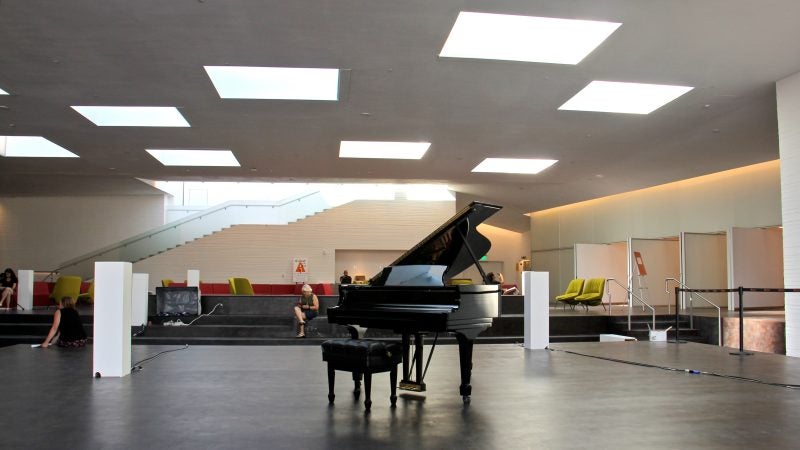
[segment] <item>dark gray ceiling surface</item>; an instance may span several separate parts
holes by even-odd
[[[0,87],[13,95],[0,97],[0,135],[42,135],[78,154],[80,159],[0,158],[0,195],[40,195],[118,193],[145,194],[153,190],[132,177],[175,180],[416,181],[447,183],[462,196],[486,199],[524,213],[778,158],[774,82],[800,71],[800,3],[796,0],[722,0],[682,1],[600,0],[503,1],[409,0],[277,0],[71,1],[0,0]],[[442,58],[437,56],[456,17],[460,10],[623,22],[621,28],[577,66]],[[343,68],[342,100],[337,102],[305,102],[219,99],[202,66],[235,65]],[[556,108],[594,79],[687,85],[696,89],[647,116],[565,111]],[[70,105],[179,106],[192,128],[98,128],[70,109]],[[420,161],[338,159],[339,140],[431,141],[433,146]],[[166,168],[144,152],[144,148],[231,148],[243,166],[239,168]],[[474,174],[469,171],[486,157],[533,157],[559,159],[559,163],[539,175]]]

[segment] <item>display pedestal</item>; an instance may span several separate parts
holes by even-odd
[[[105,377],[122,377],[131,373],[131,307],[132,285],[132,264],[128,262],[95,262],[95,287],[93,351],[93,375]]]
[[[524,292],[524,347],[527,349],[545,349],[549,344],[549,272],[533,272],[527,271],[522,273]]]
[[[34,270],[18,270],[17,275],[18,280],[17,283],[17,304],[25,310],[32,310],[33,306]]]
[[[149,274],[139,273],[133,273],[132,278],[131,318],[131,326],[141,326],[147,324],[148,310],[148,298]]]

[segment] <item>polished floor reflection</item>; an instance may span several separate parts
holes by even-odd
[[[336,405],[328,407],[325,365],[317,346],[221,347],[196,346],[163,355],[143,364],[143,369],[123,379],[91,378],[91,350],[32,349],[24,344],[0,349],[2,416],[1,448],[474,448],[715,448],[728,447],[793,448],[800,433],[800,391],[788,388],[610,361],[614,359],[658,366],[745,377],[780,384],[800,384],[800,360],[778,355],[731,356],[729,349],[699,344],[623,342],[556,344],[549,350],[527,351],[516,345],[480,345],[475,348],[472,404],[464,406],[458,393],[457,346],[438,346],[426,378],[427,393],[401,396],[395,409],[389,407],[388,374],[374,376],[372,412],[365,416],[362,403],[353,401],[347,373],[337,373]],[[135,362],[176,346],[133,346]]]

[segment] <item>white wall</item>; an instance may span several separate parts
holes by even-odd
[[[728,270],[729,288],[745,287],[752,288],[780,288],[784,286],[783,250],[782,229],[777,227],[765,228],[734,228],[728,231]],[[784,306],[784,293],[765,293],[745,292],[744,297],[744,304],[745,308],[777,306]],[[729,299],[729,308],[738,307],[738,294],[730,294]]]
[[[727,276],[727,234],[682,233],[683,259],[683,283],[691,288],[700,289],[724,289],[728,287]],[[701,293],[700,295],[720,307],[727,307],[727,293]],[[702,300],[697,298],[695,293],[694,308],[711,308],[712,306]],[[670,289],[674,302],[674,290],[675,284],[670,284]]]
[[[784,281],[787,288],[800,288],[800,73],[777,82],[777,98],[779,143],[781,163],[781,184],[783,227]],[[790,356],[800,356],[800,293],[787,293],[786,298],[786,354]]]
[[[665,279],[670,278],[680,279],[680,266],[679,241],[675,239],[635,239],[631,240],[631,266],[629,270],[632,275],[631,290],[651,306],[664,306],[668,304],[674,304],[674,295],[668,296],[664,288]],[[633,257],[634,252],[640,252],[647,275],[639,278],[636,263]],[[640,291],[640,287],[645,288]],[[638,302],[634,302],[635,307]]]
[[[627,287],[628,272],[627,267],[627,242],[609,244],[575,244],[575,277],[587,279],[592,278],[612,278]],[[610,294],[610,301],[614,304],[627,302],[627,292],[621,287],[612,281],[606,289]],[[559,294],[566,290],[567,285],[559,286]],[[609,296],[605,295],[603,301],[609,302]]]
[[[350,276],[354,279],[356,275],[364,275],[367,280],[382,271],[382,269],[398,258],[404,252],[400,250],[351,250],[335,249],[335,274],[333,280],[338,283],[340,277],[344,270],[348,270]]]
[[[139,196],[26,197],[12,197],[0,198],[0,251],[3,267],[26,268],[41,271],[52,270],[63,262],[91,251],[106,246],[164,223],[164,200],[162,195],[143,195]]]
[[[572,274],[564,274],[566,254],[565,249],[572,249],[576,242],[587,243],[604,243],[625,241],[631,236],[642,238],[659,238],[679,235],[681,231],[700,232],[712,232],[723,231],[732,226],[750,227],[773,226],[781,223],[780,163],[773,161],[710,175],[538,212],[531,213],[531,242],[534,270],[551,272],[551,280],[568,281]],[[554,290],[563,290],[565,285]]]
[[[292,283],[291,260],[296,257],[308,258],[308,282],[337,282],[340,272],[336,265],[337,250],[391,250],[401,253],[407,250],[441,225],[455,213],[454,201],[424,202],[398,200],[394,201],[356,201],[321,213],[288,225],[238,225],[134,264],[134,272],[150,274],[151,287],[159,284],[161,279],[184,280],[187,268],[199,269],[203,282],[226,282],[230,276],[248,277],[253,283]]]

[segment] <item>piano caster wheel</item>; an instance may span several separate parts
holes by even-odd
[[[468,395],[463,395],[462,398],[463,402],[465,405],[469,405],[471,401],[471,397]]]
[[[397,396],[391,396],[390,398],[391,406],[392,408],[396,407]]]
[[[335,395],[333,394],[328,394],[329,404],[333,404],[334,402]]]
[[[370,410],[372,402],[370,401],[365,401],[364,406],[365,404],[365,413],[368,413]]]

